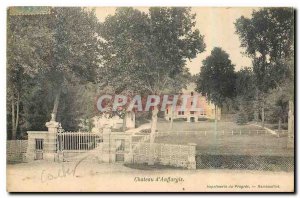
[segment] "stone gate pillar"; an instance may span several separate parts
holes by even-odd
[[[27,131],[28,137],[28,142],[26,154],[26,161],[29,162],[37,159],[36,146],[36,140],[39,139],[43,141],[45,144],[45,142],[47,139],[47,131]],[[43,153],[44,155],[44,152]]]
[[[121,132],[112,132],[111,128],[107,125],[103,128],[103,136],[102,149],[101,158],[103,162],[113,163],[117,162],[124,163],[130,163],[132,160],[132,153],[131,146],[132,148],[131,137],[131,133]],[[117,142],[124,142],[120,144],[122,145],[118,145]]]
[[[59,124],[59,123],[54,120],[54,114],[51,114],[51,118],[52,117],[50,121],[46,123],[46,127],[48,128],[47,138],[45,139],[44,152],[44,159],[49,160],[55,160],[56,154],[56,148],[57,135]]]
[[[103,136],[102,151],[102,161],[105,162],[112,162],[112,144],[113,142],[111,140],[111,128],[107,125],[105,125],[103,129],[103,134],[102,138]]]

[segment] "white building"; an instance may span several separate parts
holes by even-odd
[[[187,89],[183,89],[182,92],[183,95],[188,96],[184,111],[181,110],[181,106],[179,105],[175,107],[175,110],[172,110],[172,106],[168,105],[165,112],[165,118],[166,120],[177,119],[181,118],[186,119],[187,122],[198,122],[199,119],[215,119],[215,105],[209,101],[208,101],[206,96],[201,94],[194,91],[196,87],[197,86],[193,83],[192,83],[187,86]],[[216,112],[218,121],[221,117],[221,109],[217,107]],[[192,109],[194,101],[196,101],[196,108],[198,108],[202,110],[200,111],[195,111]]]
[[[104,126],[108,126],[114,129],[119,129],[123,127],[123,125],[124,119],[122,119],[118,116],[116,115],[110,118],[108,114],[104,114],[101,116],[95,116],[93,119],[94,127],[92,131],[95,132],[101,131],[102,128],[104,128]],[[127,115],[125,116],[126,122],[126,128],[129,129],[135,128],[135,113],[133,112],[127,112]]]

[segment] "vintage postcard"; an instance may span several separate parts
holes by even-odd
[[[295,9],[285,7],[74,7],[7,7],[7,14],[7,177],[7,192],[294,192],[294,106],[295,102],[294,85],[295,80],[294,57],[294,25]]]

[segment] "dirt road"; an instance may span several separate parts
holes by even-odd
[[[24,191],[36,191],[40,192],[53,191],[102,191],[160,191],[168,189],[170,191],[292,191],[294,185],[292,182],[294,176],[292,172],[272,172],[254,171],[232,170],[185,170],[171,169],[149,170],[137,170],[126,167],[121,164],[111,164],[99,163],[89,160],[82,160],[82,161],[62,163],[34,161],[36,162],[17,164],[11,165],[7,165],[7,188],[9,192]]]

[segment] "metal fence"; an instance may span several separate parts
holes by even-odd
[[[69,152],[84,152],[95,149],[102,142],[102,138],[101,135],[93,133],[87,132],[74,132],[68,131],[70,132],[64,132],[58,133],[57,138],[57,149],[58,151]]]
[[[182,136],[183,135],[189,135],[208,136],[215,135],[219,136],[223,136],[243,135],[261,135],[268,134],[270,133],[266,130],[262,129],[263,130],[230,130],[224,131],[226,130],[220,130],[216,132],[212,130],[194,131],[168,131],[162,132],[160,131],[155,134],[157,138],[158,137],[172,135]]]

